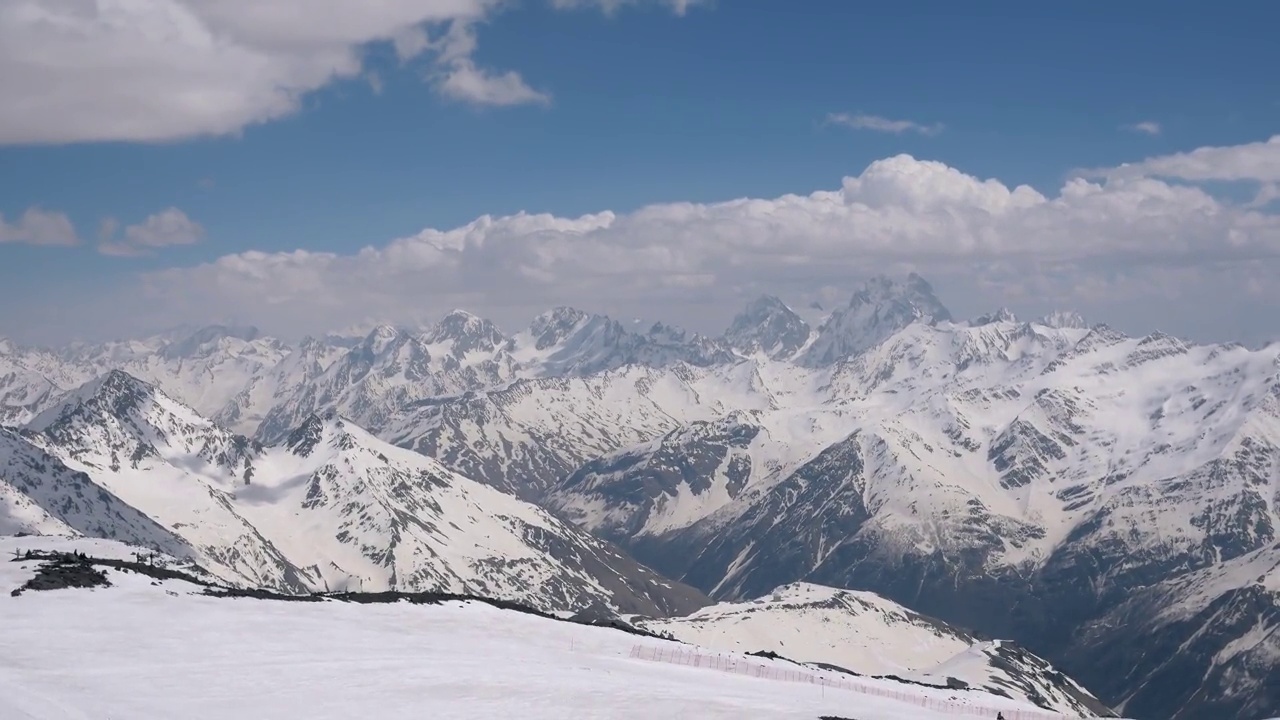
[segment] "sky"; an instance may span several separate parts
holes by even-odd
[[[247,323],[286,337],[376,322],[427,323],[457,307],[488,316],[511,331],[555,304],[719,332],[746,301],[767,292],[795,305],[843,303],[868,275],[921,273],[957,317],[975,316],[1005,305],[1027,318],[1061,308],[1136,334],[1160,330],[1203,342],[1280,340],[1280,106],[1279,5],[1259,2],[1066,3],[780,0],[8,0],[0,6],[0,336],[45,344],[137,336],[177,325]]]

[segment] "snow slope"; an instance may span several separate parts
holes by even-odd
[[[179,555],[189,553],[186,543],[136,509],[96,484],[85,474],[72,469],[19,434],[0,427],[0,535],[23,533],[40,534],[72,534],[115,539]]]
[[[963,631],[918,614],[874,594],[800,583],[781,587],[766,596],[747,602],[723,603],[703,608],[685,617],[636,620],[638,626],[657,633],[666,633],[682,641],[717,650],[743,652],[772,652],[795,661],[832,665],[866,675],[895,675],[942,687],[957,679],[971,687],[1002,693],[1068,714],[1085,714],[1102,711],[1103,705],[1077,684],[1061,676],[1046,662],[998,642],[982,642]]]
[[[98,718],[222,720],[250,717],[266,720],[303,717],[319,720],[357,717],[398,718],[696,718],[812,720],[826,714],[868,720],[940,720],[964,715],[931,711],[912,703],[804,683],[787,682],[630,658],[636,645],[668,648],[672,642],[638,637],[614,630],[570,624],[472,602],[435,605],[296,602],[217,598],[199,595],[199,587],[180,580],[159,580],[109,569],[110,588],[29,592],[11,598],[8,591],[32,575],[34,562],[0,564],[0,614],[8,621],[0,642],[0,716],[17,720],[74,720]],[[1028,705],[989,694],[929,689],[881,681],[884,688],[910,692],[918,702],[933,698],[1003,710],[1012,719]],[[9,555],[29,539],[0,539],[0,555]],[[101,542],[87,546],[61,541],[62,548],[101,553]],[[765,666],[786,664],[750,659]]]

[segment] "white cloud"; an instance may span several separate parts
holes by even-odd
[[[900,155],[875,162],[834,190],[764,199],[654,205],[624,214],[605,212],[573,218],[524,214],[482,218],[452,230],[431,230],[351,254],[321,252],[239,253],[196,267],[171,269],[143,276],[147,308],[156,324],[250,318],[272,330],[318,331],[372,317],[405,321],[463,306],[512,325],[553,304],[568,303],[627,316],[668,317],[705,329],[726,317],[745,296],[765,290],[805,300],[819,287],[847,288],[871,272],[918,270],[949,288],[962,287],[982,311],[1008,299],[1088,309],[1100,302],[1142,304],[1158,292],[1179,292],[1190,307],[1207,282],[1221,282],[1227,293],[1262,283],[1265,296],[1280,300],[1280,216],[1222,201],[1202,189],[1146,177],[1117,177],[1098,182],[1072,178],[1054,195],[974,177],[947,165]],[[1150,312],[1170,313],[1177,304],[1163,301]]]
[[[575,9],[587,7],[598,8],[607,13],[612,14],[629,5],[644,5],[649,4],[667,6],[678,15],[684,15],[692,7],[711,4],[712,0],[551,0],[552,6],[561,9]]]
[[[30,207],[14,223],[10,223],[0,214],[0,243],[15,243],[50,246],[65,246],[79,244],[79,239],[73,224],[64,213],[46,211],[38,207]]]
[[[1162,127],[1159,123],[1152,121],[1144,121],[1133,124],[1124,126],[1123,128],[1136,132],[1153,136],[1162,134]]]
[[[909,120],[894,120],[880,116],[863,114],[831,113],[825,119],[826,124],[838,125],[854,129],[901,134],[905,132],[912,132],[928,136],[937,135],[945,129],[942,123],[924,124]]]
[[[438,87],[441,93],[452,98],[480,105],[505,106],[528,104],[549,104],[550,95],[530,88],[518,73],[511,71],[495,74],[476,67],[471,61],[467,60],[455,64],[438,79]]]
[[[476,43],[437,45],[428,34],[461,35],[505,5],[504,0],[381,0],[372,3],[347,0],[7,0],[0,4],[0,110],[0,144],[57,143],[88,141],[159,141],[235,133],[248,126],[283,117],[297,110],[304,96],[338,79],[364,77],[363,49],[372,42],[391,42],[404,61],[425,54],[437,65],[438,89],[477,103],[545,102],[545,94],[533,91],[516,72],[482,70],[470,56]],[[552,5],[592,5],[609,10],[621,5],[617,0],[571,3],[558,0]],[[660,4],[682,12],[690,3],[670,0]]]
[[[1254,208],[1260,208],[1268,205],[1280,199],[1280,184],[1276,183],[1268,183],[1262,185],[1259,189],[1253,200],[1248,203],[1247,207]]]
[[[147,217],[143,222],[127,226],[124,230],[122,239],[115,239],[120,224],[113,218],[105,218],[100,225],[100,241],[98,248],[102,254],[116,256],[133,256],[146,254],[156,249],[172,246],[198,243],[204,237],[204,229],[179,209],[171,207]]]
[[[1083,175],[1094,177],[1156,177],[1196,182],[1219,181],[1251,181],[1263,183],[1280,183],[1280,134],[1265,141],[1232,146],[1201,147],[1192,151],[1151,158],[1140,162],[1123,164],[1117,167],[1081,171]]]
[[[531,88],[518,73],[511,71],[496,73],[477,67],[471,58],[477,46],[477,39],[473,27],[465,23],[455,22],[441,39],[434,43],[422,37],[426,47],[435,47],[439,52],[439,68],[434,75],[434,81],[439,92],[446,97],[473,104],[500,107],[527,104],[550,104],[550,95]]]

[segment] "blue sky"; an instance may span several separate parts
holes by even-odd
[[[961,314],[1004,302],[1036,312],[1055,304],[1088,305],[1089,314],[1139,330],[1160,326],[1195,337],[1280,335],[1274,321],[1241,312],[1273,297],[1265,277],[1274,273],[1275,203],[1239,209],[1274,182],[1269,138],[1280,133],[1280,44],[1273,41],[1280,8],[1268,3],[1055,4],[724,0],[681,8],[655,1],[603,9],[593,2],[569,3],[405,0],[405,13],[322,46],[261,30],[254,18],[203,15],[203,0],[148,0],[155,11],[180,9],[221,42],[246,48],[246,66],[295,87],[299,107],[285,110],[259,99],[253,78],[213,55],[208,66],[166,67],[166,47],[138,61],[157,65],[152,76],[122,62],[116,75],[107,1],[65,4],[102,42],[75,39],[66,62],[53,69],[29,46],[0,41],[0,89],[37,110],[0,111],[0,206],[11,241],[0,243],[0,334],[39,341],[137,332],[175,322],[237,321],[315,330],[321,322],[417,319],[467,301],[511,324],[561,300],[617,313],[676,312],[699,330],[722,324],[742,297],[765,288],[796,302],[819,291],[836,296],[870,273],[922,269]],[[1052,202],[1075,172],[1176,156],[1198,148],[1219,148],[1226,164],[1203,178],[1182,169],[1160,177],[1173,187],[1192,186],[1237,210],[1253,249],[1242,258],[1231,226],[1213,223],[1161,250],[1162,234],[1184,221],[1115,220],[1116,248],[1068,258],[1019,249],[1014,264],[989,247],[957,257],[921,244],[918,257],[870,250],[852,227],[847,266],[834,273],[822,250],[789,259],[789,272],[773,277],[766,261],[750,272],[722,272],[708,259],[719,251],[731,267],[734,245],[697,251],[655,237],[665,223],[594,244],[664,255],[662,262],[637,269],[635,287],[613,293],[609,278],[574,288],[580,267],[541,265],[550,250],[518,245],[531,261],[488,272],[493,244],[391,284],[414,290],[369,299],[367,289],[342,298],[343,311],[302,316],[324,269],[299,280],[275,252],[333,253],[341,261],[430,227],[447,231],[487,214],[548,213],[563,219],[606,210],[625,216],[641,207],[835,191],[875,161],[904,153],[1010,189],[1028,183]],[[20,232],[20,218],[31,208],[64,215],[75,227],[78,247],[50,246]],[[1198,277],[1238,290],[1208,310],[1188,294],[1170,301],[1193,261],[1214,266]],[[329,82],[295,67],[339,47],[359,59]],[[0,40],[37,35],[21,0],[0,12]],[[460,68],[494,78],[516,72],[515,87],[448,91]],[[126,229],[172,207],[185,221],[131,236]],[[1152,283],[1135,302],[1120,294],[1079,292],[1096,284]],[[227,278],[185,271],[245,251]],[[1005,284],[1033,264],[1045,273],[1043,284],[1006,291]],[[806,225],[796,224],[769,241],[804,247]],[[425,29],[429,49],[396,53],[391,36],[411,48],[414,29]],[[113,255],[99,252],[103,219],[114,218]],[[688,274],[676,299],[662,270]],[[1136,263],[1130,235],[1152,231]],[[442,283],[433,271],[495,284]],[[323,12],[312,12],[317,37],[331,37]],[[1238,159],[1230,150],[1254,146],[1262,159]],[[447,46],[451,26],[474,45]],[[176,111],[172,98],[209,90]],[[596,260],[632,262],[619,249]],[[1099,232],[1086,222],[1062,221],[1085,232]],[[270,0],[287,12],[298,0]],[[359,24],[334,16],[339,31]],[[1246,212],[1265,213],[1261,230]],[[667,299],[650,304],[645,289]]]

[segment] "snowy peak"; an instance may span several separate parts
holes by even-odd
[[[800,316],[777,297],[769,295],[762,295],[747,305],[733,320],[723,337],[731,348],[746,355],[761,353],[772,359],[792,358],[808,341],[812,330]]]
[[[868,280],[860,290],[854,294],[847,308],[853,310],[872,308],[886,316],[908,316],[915,320],[950,321],[952,316],[937,298],[931,285],[918,274],[910,273],[905,280],[898,280],[881,274]]]
[[[951,320],[951,314],[936,297],[930,284],[918,275],[912,273],[903,281],[881,276],[873,277],[854,295],[847,306],[836,310],[819,329],[816,338],[801,358],[802,365],[814,366],[828,365],[846,359],[879,343],[911,324],[918,322],[933,323]]]
[[[572,307],[560,306],[541,314],[533,320],[528,330],[529,335],[533,338],[533,345],[536,350],[541,351],[552,348],[563,343],[568,336],[577,330],[582,323],[592,317],[582,311]]]
[[[1017,318],[1013,312],[1007,308],[1002,307],[996,311],[979,316],[969,321],[970,327],[978,327],[998,323],[1012,323],[1017,322]]]
[[[1069,311],[1055,311],[1040,318],[1037,323],[1044,326],[1060,329],[1088,329],[1089,326],[1085,318],[1077,312]]]
[[[492,322],[461,310],[455,310],[447,315],[438,323],[424,334],[421,339],[425,344],[441,346],[442,351],[456,358],[461,358],[472,353],[485,353],[492,354],[507,343],[507,339]]]
[[[120,370],[111,370],[75,389],[60,398],[57,404],[40,414],[27,425],[27,429],[37,432],[44,432],[54,427],[66,424],[78,416],[83,420],[93,416],[106,416],[125,417],[137,411],[157,394],[156,388]]]
[[[151,385],[121,371],[111,371],[66,394],[54,407],[37,416],[27,428],[43,438],[42,442],[80,462],[117,469],[128,467],[139,469],[181,458],[221,468],[235,476],[247,471],[258,446],[248,439],[226,431]]]
[[[374,357],[382,355],[391,347],[402,339],[404,335],[400,330],[388,324],[380,324],[371,329],[356,348],[367,356]]]
[[[293,454],[303,457],[309,456],[324,439],[327,430],[332,423],[336,425],[341,422],[335,412],[330,412],[323,414],[313,414],[304,422],[292,431],[285,439],[284,444]]]
[[[212,325],[200,329],[183,339],[168,344],[158,353],[166,359],[175,360],[206,356],[217,351],[229,342],[249,343],[259,339],[260,333],[256,327],[231,327],[219,325]]]
[[[702,366],[733,362],[736,358],[721,342],[662,323],[656,323],[642,333],[630,331],[619,322],[603,315],[589,314],[569,307],[559,307],[537,317],[526,331],[515,336],[508,345],[513,358],[532,374],[550,377],[584,376],[633,365],[660,368],[680,363]]]

